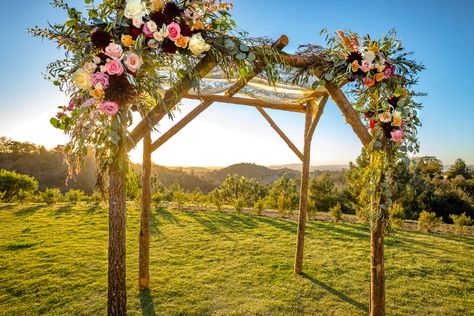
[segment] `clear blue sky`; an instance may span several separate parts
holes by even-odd
[[[282,34],[287,34],[291,41],[286,51],[294,51],[300,43],[324,43],[318,32],[325,26],[330,30],[348,29],[377,36],[395,27],[406,48],[415,52],[414,57],[428,68],[421,74],[419,90],[430,94],[422,100],[425,106],[421,113],[423,125],[419,132],[422,147],[420,155],[435,155],[448,165],[460,156],[469,163],[474,164],[474,130],[472,122],[474,118],[474,0],[443,0],[337,1],[301,0],[297,1],[263,0],[235,0],[234,18],[240,26],[252,35],[276,38]],[[46,21],[60,21],[64,18],[59,10],[51,8],[48,0],[10,1],[4,4],[5,15],[0,21],[2,48],[0,52],[0,65],[2,72],[0,79],[0,135],[20,140],[27,140],[50,147],[67,140],[63,135],[48,124],[49,118],[54,115],[57,106],[65,103],[66,98],[41,76],[48,62],[62,56],[52,43],[33,38],[26,31],[27,27],[46,25]],[[153,155],[153,159],[158,163],[168,165],[187,165],[220,166],[244,161],[268,164],[298,162],[292,153],[259,116],[255,109],[217,103]],[[312,153],[312,164],[345,164],[356,157],[360,151],[360,143],[346,124],[334,104],[329,103],[315,135]],[[295,143],[302,144],[302,115],[273,111],[272,115]],[[188,102],[181,108],[184,115],[196,102]],[[138,151],[132,154],[132,160],[140,160]],[[167,122],[159,130],[164,131],[171,124]],[[82,1],[76,0],[69,3],[81,5]]]

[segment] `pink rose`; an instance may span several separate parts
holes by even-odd
[[[101,84],[103,89],[106,89],[109,85],[109,77],[107,74],[99,72],[97,72],[93,75],[92,80],[94,88],[99,82]]]
[[[97,99],[91,98],[87,100],[81,105],[84,107],[89,107],[95,104],[96,100]]]
[[[143,63],[140,57],[136,54],[132,52],[129,52],[125,54],[125,56],[124,63],[127,69],[131,72],[135,73],[138,71],[142,64]]]
[[[367,72],[372,69],[372,65],[373,66],[371,61],[367,60],[363,60],[362,63],[361,67],[364,72]]]
[[[181,31],[180,25],[178,23],[174,22],[170,24],[169,24],[167,28],[168,30],[168,38],[173,41],[175,41],[179,38]]]
[[[401,130],[396,130],[392,132],[391,133],[392,141],[393,141],[399,145],[401,145],[403,143],[403,139],[405,135],[405,132]]]
[[[150,30],[150,28],[148,24],[149,23],[145,23],[143,27],[143,33],[147,36],[145,37],[152,38],[153,38],[153,34],[156,30],[154,31]]]
[[[115,60],[118,60],[122,56],[123,50],[120,44],[110,43],[105,49],[105,54]]]
[[[112,60],[105,64],[105,68],[106,72],[110,75],[119,75],[123,74],[124,70],[122,63],[118,61]]]
[[[393,65],[389,65],[391,66],[387,66],[384,70],[383,73],[385,78],[391,78],[389,77],[393,76],[395,70]]]
[[[106,115],[109,116],[113,116],[117,113],[119,109],[119,105],[115,102],[109,101],[105,101],[100,105],[99,110],[102,112]]]

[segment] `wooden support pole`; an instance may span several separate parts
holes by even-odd
[[[310,128],[309,133],[312,136],[318,124],[323,113],[328,99],[328,95],[326,93],[326,95],[322,97],[320,101],[317,104],[315,100],[312,100],[308,102],[308,106],[312,106],[313,108],[313,116],[312,123]]]
[[[310,155],[312,135],[310,133],[313,115],[313,107],[309,105],[306,108],[305,122],[304,139],[303,162],[302,169],[300,193],[299,216],[297,234],[297,241],[295,261],[294,271],[297,275],[302,273],[303,263],[304,246],[305,228],[307,215],[308,205],[309,174],[310,170]]]
[[[377,219],[372,225],[370,240],[370,268],[371,272],[370,295],[370,316],[385,316],[385,290],[384,267],[384,225],[381,219]],[[349,101],[341,90],[341,89],[331,84],[326,84],[326,89],[341,111],[345,118],[361,141],[364,147],[368,147],[372,139],[366,128],[362,122],[358,114],[353,108]]]
[[[126,278],[126,197],[125,193],[126,177],[122,163],[126,161],[127,155],[124,142],[120,141],[113,161],[109,168],[109,233],[108,256],[108,315],[113,316],[126,315],[127,311]],[[125,120],[122,120],[121,129],[126,130]]]
[[[140,223],[139,246],[139,289],[142,290],[149,289],[150,274],[149,273],[150,251],[150,223],[151,201],[151,187],[150,183],[152,162],[151,161],[151,132],[149,131],[143,139],[143,151],[142,174],[142,187],[141,204]]]
[[[299,150],[291,141],[286,135],[278,126],[263,108],[259,106],[256,106],[256,108],[267,121],[270,125],[285,142],[289,147],[298,157],[301,161],[304,161],[304,157],[302,153]]]

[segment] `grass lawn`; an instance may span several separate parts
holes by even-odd
[[[128,214],[127,251],[128,311],[130,315],[322,315],[364,315],[368,312],[369,275],[369,229],[363,225],[314,222],[308,223],[305,248],[304,275],[296,276],[292,271],[296,237],[296,222],[255,216],[237,215],[219,212],[186,212],[163,209],[153,212],[151,248],[151,292],[140,294],[137,289],[139,213],[137,205],[130,204]],[[0,315],[106,315],[107,283],[107,210],[82,204],[72,207],[63,204],[54,206],[28,205],[19,206],[0,204]],[[398,232],[386,240],[386,290],[388,315],[474,315],[474,237],[448,234],[429,234],[414,232]]]

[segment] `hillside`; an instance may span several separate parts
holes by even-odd
[[[306,231],[304,274],[300,277],[293,273],[294,247],[297,225],[294,221],[257,216],[240,215],[220,212],[182,211],[167,209],[153,210],[151,233],[151,291],[140,294],[137,289],[139,218],[137,204],[129,204],[127,215],[127,261],[128,315],[367,315],[369,287],[369,230],[367,226],[343,223],[339,224],[315,221],[309,221]],[[64,204],[55,206],[28,205],[20,206],[0,204],[0,315],[105,315],[107,303],[107,210],[82,204],[72,207]],[[474,314],[474,277],[472,270],[473,237],[447,234],[429,234],[414,232],[399,232],[386,237],[387,315],[438,315],[453,316]]]
[[[286,168],[276,169],[271,169],[267,167],[262,166],[251,163],[241,163],[239,164],[235,164],[222,169],[211,171],[203,175],[203,179],[215,184],[219,184],[229,175],[237,174],[237,175],[246,177],[250,178],[254,178],[260,181],[265,184],[271,184],[275,181],[285,173],[291,178],[298,178],[300,173],[301,172]]]

